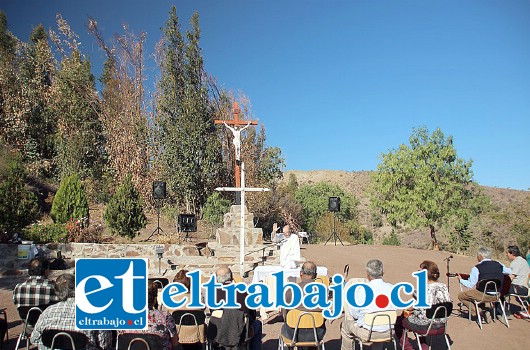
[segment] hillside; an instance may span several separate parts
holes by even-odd
[[[321,182],[330,182],[338,185],[350,192],[360,200],[359,210],[360,214],[359,221],[373,232],[376,239],[388,234],[392,229],[387,226],[376,228],[372,227],[369,203],[369,199],[366,192],[369,185],[371,171],[365,171],[353,172],[330,170],[315,170],[307,171],[291,170],[284,173],[283,181],[287,181],[292,173],[296,176],[299,185],[316,183]],[[480,186],[484,194],[490,198],[492,204],[502,210],[513,204],[521,202],[530,196],[530,192],[510,189],[484,186]],[[403,245],[415,247],[424,247],[425,242],[428,242],[427,230],[420,230],[414,231],[406,230],[407,235],[401,235]],[[509,232],[498,233],[505,237],[509,237]]]

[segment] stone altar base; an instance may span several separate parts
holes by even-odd
[[[241,221],[240,215],[241,213],[241,205],[232,205],[230,212],[224,215],[224,227],[216,229],[216,240],[219,245],[239,245]],[[263,232],[261,228],[255,228],[253,220],[254,219],[253,214],[248,212],[247,208],[245,206],[245,220],[244,224],[245,232],[245,246],[251,246],[262,243],[263,239]]]

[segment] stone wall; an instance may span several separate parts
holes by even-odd
[[[35,245],[41,255],[55,259],[59,250],[66,261],[73,268],[76,258],[110,258],[135,257],[148,259],[149,272],[154,275],[159,274],[159,261],[160,263],[160,271],[166,276],[173,276],[178,270],[183,269],[191,270],[200,269],[207,273],[212,273],[217,268],[223,266],[238,269],[239,246],[219,245],[214,242],[202,242],[204,243],[180,245],[176,244],[106,244],[84,243],[71,243],[63,244],[51,243],[43,245]],[[18,244],[0,244],[0,270],[26,269],[29,259],[18,259]],[[252,268],[253,264],[260,262],[265,253],[257,250],[269,247],[257,245],[246,246],[247,252],[256,252],[244,257],[248,268]],[[164,252],[160,261],[155,251],[157,247],[164,247]],[[272,255],[269,260],[274,259]]]
[[[232,205],[230,212],[224,215],[224,223],[223,227],[216,230],[216,240],[219,245],[239,245],[241,226],[241,205]],[[245,246],[251,246],[263,243],[262,242],[263,236],[263,232],[261,228],[254,228],[254,219],[253,214],[248,212],[246,205],[245,207],[245,219],[244,223],[245,237]]]
[[[161,245],[153,244],[110,244],[76,243],[60,244],[50,243],[45,245],[36,245],[37,249],[50,258],[55,258],[57,255],[57,251],[61,251],[63,256],[69,264],[73,266],[76,258],[113,258],[130,257],[147,258],[149,263],[149,270],[158,272],[159,263],[159,259],[155,249],[161,246],[165,249],[160,264],[161,271],[172,270],[199,268],[210,270],[219,263],[215,258],[211,256],[211,252],[208,248],[200,249],[195,245],[188,245],[166,244]],[[5,268],[25,268],[30,259],[18,259],[17,255],[18,251],[18,245],[14,244],[2,244],[0,248],[0,264]],[[231,266],[236,261],[229,261],[223,266]]]

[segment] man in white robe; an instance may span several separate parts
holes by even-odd
[[[286,240],[280,247],[280,264],[282,268],[296,268],[299,263],[300,263],[301,259],[299,237],[295,234],[291,234],[290,228],[289,224],[283,227],[283,233]]]

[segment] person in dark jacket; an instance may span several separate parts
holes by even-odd
[[[491,249],[483,247],[478,249],[477,256],[478,264],[472,268],[468,279],[464,279],[460,274],[456,274],[460,283],[469,289],[459,293],[458,298],[462,303],[468,307],[472,317],[476,317],[476,310],[473,302],[482,300],[487,302],[496,300],[498,296],[486,293],[483,298],[485,284],[480,282],[482,281],[495,279],[501,282],[497,289],[499,293],[502,287],[502,283],[505,274],[509,275],[512,271],[500,263],[491,259]],[[486,321],[484,317],[483,319],[484,323]]]
[[[239,333],[240,342],[247,338],[250,338],[249,343],[250,350],[261,350],[262,329],[262,325],[260,321],[256,319],[256,310],[248,308],[245,302],[248,293],[241,293],[237,292],[236,299],[241,306],[240,310],[232,309],[223,309],[222,320],[216,320],[213,311],[207,331],[209,339],[213,340],[214,348],[223,348],[228,349],[236,346],[228,346],[228,344],[234,345],[234,339],[236,339]],[[224,285],[234,283],[232,271],[226,267],[221,267],[216,272],[216,282]],[[221,289],[216,289],[216,301],[226,300],[225,291]],[[242,317],[243,313],[247,317],[249,326],[248,335],[243,330],[244,323]]]

